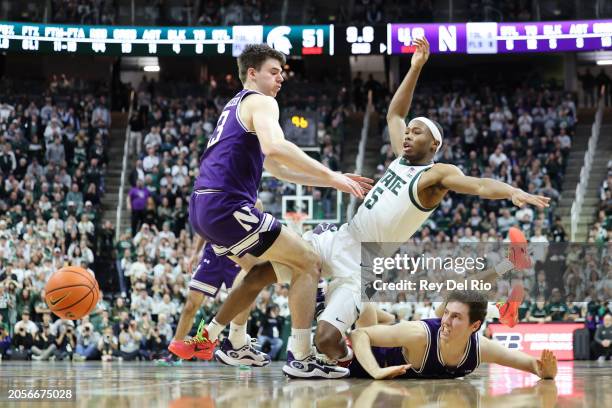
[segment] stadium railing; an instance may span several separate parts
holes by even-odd
[[[580,174],[579,182],[576,188],[574,201],[571,208],[571,241],[575,242],[580,215],[582,211],[584,196],[589,181],[590,173],[599,137],[603,112],[605,101],[604,97],[600,95],[597,112],[596,111],[595,120],[592,126],[592,132],[588,142],[588,146],[584,156],[584,163],[581,169]],[[602,92],[608,91],[604,89]]]
[[[355,163],[355,173],[362,175],[365,157],[365,153],[369,130],[370,122],[370,115],[373,113],[374,109],[372,101],[372,91],[368,91],[368,102],[364,116],[363,124],[361,132],[361,137]],[[355,212],[357,204],[357,199],[353,196],[351,196],[347,209],[346,218],[347,222],[351,220]]]
[[[119,241],[121,233],[121,229],[122,213],[124,197],[124,189],[127,170],[130,142],[130,130],[131,132],[130,120],[132,116],[134,94],[134,90],[130,94],[129,108],[128,113],[128,119],[126,129],[124,145],[120,183],[118,199],[115,234],[115,241]]]

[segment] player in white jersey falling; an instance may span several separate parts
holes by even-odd
[[[436,123],[424,117],[414,118],[406,125],[405,118],[408,113],[419,74],[429,56],[429,44],[425,38],[415,40],[416,51],[413,55],[410,69],[390,103],[387,118],[392,147],[397,157],[390,165],[383,176],[370,191],[353,219],[339,228],[317,228],[317,233],[308,232],[304,236],[321,258],[323,277],[332,277],[326,296],[326,308],[318,318],[315,342],[318,350],[329,358],[342,363],[352,360],[352,351],[347,346],[343,337],[357,319],[362,308],[361,295],[361,242],[400,243],[407,242],[433,212],[448,191],[479,196],[488,199],[510,199],[518,207],[529,204],[539,207],[548,207],[549,198],[530,194],[494,179],[467,177],[454,165],[433,162],[434,155],[440,150],[443,141],[442,128]],[[272,261],[276,277],[269,269],[263,268],[257,271],[258,276],[242,282],[251,287],[243,289],[245,295],[256,296],[258,289],[275,282],[291,282],[291,269]],[[303,369],[294,366],[290,358],[282,370],[290,377],[303,377]],[[326,377],[324,373],[311,372],[313,378]]]

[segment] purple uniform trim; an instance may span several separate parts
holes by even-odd
[[[189,209],[190,223],[196,232],[213,244],[214,251],[218,255],[234,255],[240,257],[247,253],[260,257],[274,242],[280,233],[282,226],[271,214],[262,212],[251,203],[243,200],[235,200],[226,193],[218,192],[208,192],[204,190],[195,190],[191,197]]]
[[[236,277],[240,270],[240,266],[236,264],[229,258],[222,256],[218,256],[215,254],[211,244],[207,243],[203,251],[203,255],[197,268],[193,274],[189,283],[189,288],[201,292],[210,297],[215,297],[223,283],[227,289],[231,288]]]

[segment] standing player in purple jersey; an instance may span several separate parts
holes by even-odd
[[[279,109],[275,98],[283,83],[282,68],[285,62],[284,55],[266,45],[248,45],[238,59],[239,76],[244,87],[223,109],[207,147],[201,158],[200,173],[195,182],[189,210],[191,225],[197,233],[212,244],[216,254],[229,256],[248,273],[246,279],[253,271],[269,261],[274,261],[288,266],[293,272],[289,300],[292,322],[288,359],[302,361],[303,376],[311,377],[313,372],[321,372],[326,379],[346,376],[347,372],[317,361],[312,351],[310,328],[313,317],[314,303],[321,261],[311,248],[296,234],[285,228],[271,215],[257,210],[254,206],[264,166],[273,176],[299,184],[336,188],[361,198],[372,181],[358,176],[337,174],[309,157],[296,145],[285,140],[279,121]],[[234,316],[246,308],[240,296],[229,294],[216,317],[196,338],[199,347],[214,349],[219,334]],[[241,328],[246,334],[246,327]]]
[[[478,331],[485,318],[488,304],[487,299],[483,294],[471,291],[454,291],[449,293],[443,307],[442,318],[426,319],[419,321],[404,321],[394,325],[377,325],[356,329],[350,336],[355,357],[349,366],[351,377],[382,379],[399,378],[453,378],[462,377],[471,373],[483,362],[494,363],[532,373],[543,379],[554,379],[557,373],[557,359],[551,351],[543,350],[539,359],[517,350],[509,349],[497,342],[480,336]]]

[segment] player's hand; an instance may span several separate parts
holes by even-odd
[[[366,177],[351,173],[344,173],[345,176],[358,183],[366,194],[371,190],[373,186],[374,180]]]
[[[391,366],[389,367],[381,368],[375,377],[375,379],[392,379],[398,376],[404,375],[411,366],[411,364],[407,364],[405,365]]]
[[[514,191],[511,197],[513,204],[518,207],[522,207],[526,204],[530,204],[535,206],[541,208],[549,207],[550,198],[548,197],[538,195],[534,195],[527,193],[522,190],[517,188]]]
[[[540,359],[536,360],[536,366],[537,372],[539,377],[543,379],[554,379],[557,373],[557,360],[554,354],[550,350],[544,349],[541,354]]]
[[[430,47],[428,42],[426,38],[422,37],[423,38],[413,40],[413,43],[416,48],[411,60],[411,66],[420,68],[424,66],[428,59],[430,54]]]
[[[360,199],[362,199],[364,196],[363,190],[358,182],[353,180],[346,176],[338,173],[333,173],[331,183],[330,181],[330,186],[337,189],[337,190],[351,194]]]
[[[602,343],[603,347],[609,347],[611,343],[611,341],[607,339],[603,340]]]

